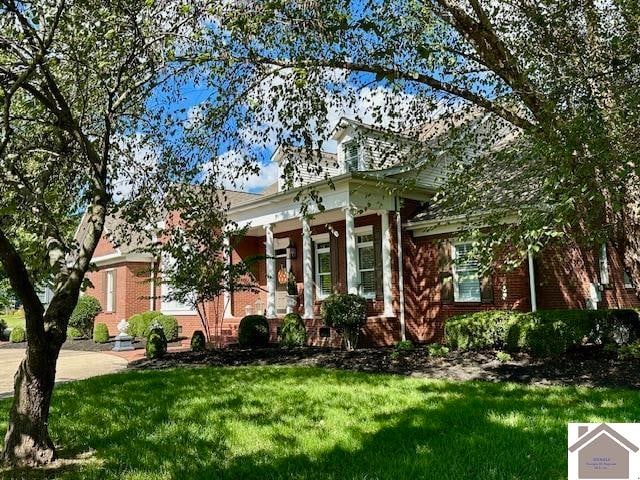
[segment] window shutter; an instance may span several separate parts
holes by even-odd
[[[340,265],[340,260],[339,239],[330,231],[330,244],[331,266],[331,271],[332,293],[336,291],[337,286],[339,285]]]
[[[375,274],[376,282],[376,297],[380,299],[383,295],[382,259],[381,234],[381,224],[374,224],[372,234],[373,232],[374,256],[374,261],[376,276]]]
[[[108,271],[104,271],[102,272],[103,282],[103,294],[104,304],[103,302],[104,307],[102,307],[106,310],[108,298]]]
[[[452,270],[451,249],[451,243],[447,240],[442,240],[438,246],[438,255],[437,264],[439,272],[440,295],[441,303],[448,304],[454,302],[454,290]]]
[[[315,301],[317,295],[316,294],[316,246],[314,241],[312,241],[311,244],[311,255],[312,263],[311,267],[312,275],[312,297]]]
[[[481,302],[487,304],[491,304],[494,302],[493,287],[492,276],[488,275],[481,278],[480,282],[480,286]]]

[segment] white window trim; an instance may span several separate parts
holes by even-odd
[[[329,257],[331,254],[330,247],[318,248],[318,244],[325,243],[329,243],[329,234],[322,234],[322,235],[315,236],[319,239],[314,238],[314,260],[315,270],[314,275],[316,287],[316,299],[321,300],[329,296],[327,294],[323,294],[321,287],[321,275],[326,276],[327,274],[326,272],[322,274],[319,270],[320,263],[318,258],[320,253],[329,253]],[[328,273],[333,283],[331,268]]]
[[[176,316],[197,315],[197,311],[195,308],[191,308],[187,305],[173,301],[169,302],[165,301],[165,297],[170,293],[172,286],[162,281],[161,286],[161,294],[160,311],[162,314]],[[163,257],[163,263],[171,260]],[[160,271],[160,276],[163,274]]]
[[[349,146],[354,145],[358,147],[356,171],[364,170],[364,165],[362,151],[362,144],[354,138],[352,138],[342,143],[342,148],[344,159],[344,168],[345,172],[355,171],[351,169],[348,160],[347,149],[348,151]]]
[[[607,247],[606,243],[602,243],[600,250],[599,260],[600,280],[600,285],[609,285],[610,281],[608,260],[608,256]]]
[[[628,289],[632,289],[633,287],[632,283],[631,282],[630,277],[626,271],[626,269],[623,274],[623,278],[624,284],[623,283],[624,288]]]
[[[358,243],[357,238],[358,236],[373,235],[373,230],[372,226],[367,226],[363,227],[359,227],[355,229],[356,243],[356,257],[358,281],[358,290],[361,297],[368,299],[376,299],[376,287],[373,292],[362,292],[362,279],[361,272],[375,272],[375,245],[373,239],[370,241],[362,243]],[[359,250],[362,248],[369,248],[370,246],[373,250],[374,260],[374,264],[373,268],[362,270],[360,264],[360,257]],[[374,274],[374,281],[376,280]]]
[[[106,296],[105,303],[105,313],[111,313],[115,312],[116,294],[115,290],[116,278],[115,280],[116,270],[114,269],[105,270],[105,282],[106,280],[105,291]]]
[[[470,244],[472,242],[456,242],[451,245],[452,272],[452,276],[454,289],[454,302],[459,303],[478,303],[482,301],[482,295],[480,285],[480,278],[478,274],[478,286],[479,286],[477,298],[467,299],[460,299],[459,283],[459,279],[455,261],[457,257],[457,246]]]

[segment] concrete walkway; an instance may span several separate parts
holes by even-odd
[[[125,369],[128,363],[126,359],[119,356],[106,353],[61,350],[57,366],[56,383],[82,379],[115,372]],[[11,396],[13,392],[14,375],[25,352],[20,349],[7,349],[0,349],[0,398]]]

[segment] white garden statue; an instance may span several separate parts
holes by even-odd
[[[117,328],[118,330],[120,335],[126,335],[128,334],[129,322],[125,319],[124,318],[117,324]]]

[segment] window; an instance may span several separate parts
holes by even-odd
[[[352,140],[345,143],[343,147],[346,169],[348,171],[358,171],[360,166],[360,150],[359,146],[357,142]]]
[[[321,299],[324,298],[332,293],[331,262],[330,242],[326,241],[317,241],[315,247],[315,260],[316,274],[317,298]]]
[[[376,293],[376,279],[373,235],[370,233],[357,235],[357,255],[358,267],[359,289],[359,294],[366,298],[374,298]]]
[[[115,306],[115,270],[109,270],[105,272],[106,274],[106,312],[114,312]]]
[[[481,295],[478,263],[475,259],[469,258],[469,253],[472,248],[472,243],[459,243],[452,246],[452,259],[454,260],[453,269],[454,295],[455,302],[481,302]]]
[[[623,275],[624,287],[629,289],[634,287],[633,286],[630,277],[627,271],[625,270]]]
[[[165,314],[174,314],[178,315],[185,314],[192,314],[196,313],[194,307],[189,303],[182,303],[178,301],[168,299],[172,292],[172,287],[169,283],[161,282],[161,312]],[[171,268],[175,261],[173,258],[165,258],[163,260],[163,267],[167,269]]]
[[[600,283],[603,285],[609,285],[609,272],[607,254],[607,247],[604,242],[601,246],[599,259],[600,273]]]

